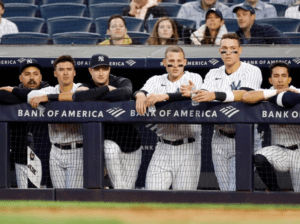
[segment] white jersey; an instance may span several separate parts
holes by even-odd
[[[82,124],[49,124],[49,137],[52,144],[56,143],[60,144],[76,142],[82,142],[83,140]],[[31,91],[28,95],[28,103],[33,96],[38,96],[50,94],[58,94],[60,93],[60,89],[59,85],[54,86],[56,87],[48,87],[38,90]],[[79,83],[75,84],[74,82],[71,92],[74,92],[83,84]]]
[[[242,87],[254,89],[260,88],[262,81],[262,75],[261,70],[257,67],[247,63],[241,62],[239,69],[230,75],[226,74],[225,65],[215,69],[211,69],[207,74],[205,78],[204,83],[201,88],[208,91],[219,92],[238,90]],[[222,125],[222,130],[228,132],[226,133],[231,133],[235,132],[234,125]],[[220,128],[221,126],[219,125],[215,128]]]
[[[180,92],[180,85],[188,85],[190,80],[196,85],[196,89],[200,89],[202,84],[202,78],[199,74],[186,71],[180,79],[175,82],[171,82],[168,78],[168,74],[164,74],[159,76],[154,76],[149,79],[145,84],[141,90],[147,91],[149,96],[152,93],[160,93],[158,94],[167,93],[173,93]],[[158,124],[157,131],[157,135],[167,140],[172,141],[180,140],[184,138],[189,138],[194,137],[196,132],[200,131],[199,125],[172,124]]]
[[[276,145],[277,144],[285,146],[289,146],[299,144],[300,142],[300,125],[288,125],[283,124],[285,125],[270,125],[270,127],[272,135],[272,145]],[[296,90],[300,93],[300,89],[295,88],[294,86],[290,86],[291,89],[295,89]],[[272,86],[270,89],[274,89]],[[265,89],[261,89],[262,91]]]
[[[299,8],[300,6],[298,5],[294,6],[292,6],[288,8],[285,12],[285,17],[287,18],[291,18],[300,19],[300,13]]]
[[[2,18],[0,22],[0,39],[3,35],[8,34],[18,33],[19,32],[17,27],[16,24],[4,18]],[[0,41],[1,43],[1,39]]]

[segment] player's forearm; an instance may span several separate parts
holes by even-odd
[[[32,90],[32,89],[23,88],[15,87],[12,91],[13,94],[18,97],[24,100],[25,103],[28,95]]]
[[[242,102],[249,104],[253,104],[266,100],[264,96],[264,95],[263,91],[252,91],[248,92],[243,95]]]
[[[100,99],[103,100],[112,102],[115,101],[121,101],[130,100],[132,95],[132,90],[131,88],[123,87],[122,88],[118,88],[112,91],[110,91],[102,95]]]
[[[294,106],[299,103],[300,103],[300,94],[298,93],[291,92],[287,91],[288,92],[284,92],[280,93],[277,95],[270,98],[270,102],[276,103],[278,106],[285,107],[289,108]]]
[[[88,101],[93,101],[98,99],[104,94],[108,92],[109,92],[109,90],[108,86],[105,86],[101,87],[95,88],[85,91],[81,91],[75,92],[72,96],[73,101],[77,102]]]
[[[233,90],[234,100],[236,102],[242,102],[243,100],[243,95],[248,91],[242,90],[235,90],[234,92]]]

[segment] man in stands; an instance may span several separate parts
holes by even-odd
[[[5,34],[17,33],[19,32],[17,26],[12,22],[2,17],[5,11],[4,3],[0,0],[0,38]],[[1,43],[1,38],[0,41]]]
[[[211,8],[215,8],[219,10],[223,13],[229,8],[229,7],[222,3],[216,0],[198,0],[196,1],[188,2],[182,5],[180,10],[178,13],[177,17],[180,18],[194,20],[196,23],[196,28],[197,30],[200,26],[200,22],[205,19],[206,12]]]
[[[255,23],[256,13],[254,9],[251,5],[247,4],[237,5],[233,10],[233,12],[236,13],[237,19],[238,24],[240,28],[235,32],[241,38],[241,44],[291,44],[290,40],[286,37],[278,30],[271,25],[267,24],[259,24]]]

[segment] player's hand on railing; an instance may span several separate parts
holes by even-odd
[[[36,108],[38,107],[40,103],[44,102],[48,102],[48,98],[47,95],[42,95],[44,96],[35,96],[30,99],[29,104],[33,107],[31,108]]]
[[[108,85],[109,91],[115,90],[116,88],[112,86]]]
[[[180,91],[182,94],[182,96],[187,97],[191,97],[191,91],[193,87],[195,87],[194,83],[190,80],[189,79],[189,84],[187,85],[181,85],[180,90]]]
[[[145,114],[147,109],[146,102],[147,97],[146,97],[144,93],[140,92],[136,95],[136,110],[140,115],[144,115]]]
[[[155,104],[155,103],[160,102],[167,100],[169,100],[169,95],[167,94],[159,94],[154,93],[150,94],[148,97],[147,95],[146,104],[147,107],[152,106],[156,105]]]
[[[194,101],[199,102],[210,102],[214,100],[215,100],[216,97],[214,92],[210,92],[203,90],[196,90],[191,92],[196,94],[192,97],[193,102]]]
[[[14,88],[14,87],[7,86],[5,87],[1,87],[0,90],[3,90],[8,92],[12,92]]]

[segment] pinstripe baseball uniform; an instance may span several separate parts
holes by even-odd
[[[157,124],[157,130],[158,142],[154,153],[148,168],[146,178],[146,189],[153,190],[168,190],[172,184],[173,190],[196,190],[197,188],[200,174],[201,164],[201,140],[200,136],[201,132],[201,125],[171,124]],[[180,86],[183,84],[188,85],[190,79],[198,89],[202,84],[202,77],[198,74],[185,71],[184,75],[176,82],[169,81],[167,73],[160,76],[154,76],[148,80],[141,90],[145,91],[149,94],[154,93],[174,93],[179,92]],[[178,144],[172,146],[172,143],[178,142]]]
[[[49,124],[49,137],[52,144],[50,155],[50,172],[52,183],[54,188],[83,188],[83,148],[82,141],[83,143],[82,124]],[[37,96],[51,94],[56,94],[60,93],[60,88],[58,84],[54,87],[47,87],[40,90],[36,90],[31,92],[28,96],[28,103],[33,96]],[[75,92],[82,84],[81,83],[75,84],[74,82],[71,92]]]
[[[277,171],[285,172],[289,171],[291,176],[292,182],[293,187],[295,192],[300,192],[300,125],[270,125],[271,130],[271,134],[272,145],[261,149],[256,152],[255,155],[261,154],[267,158],[267,159]],[[296,146],[297,149],[288,149],[292,146]],[[295,87],[291,86],[289,88],[296,89]],[[300,89],[297,88],[298,92],[300,92]]]
[[[235,125],[215,125],[215,130],[213,135],[212,144],[212,157],[216,176],[221,190],[228,190],[233,191],[236,189],[235,160]],[[262,81],[262,75],[260,70],[258,67],[242,62],[239,69],[230,75],[226,74],[225,65],[219,68],[215,69],[211,69],[205,78],[202,88],[209,91],[230,91],[237,90],[243,88],[247,88],[256,89],[260,88]],[[256,138],[258,137],[256,134]]]

